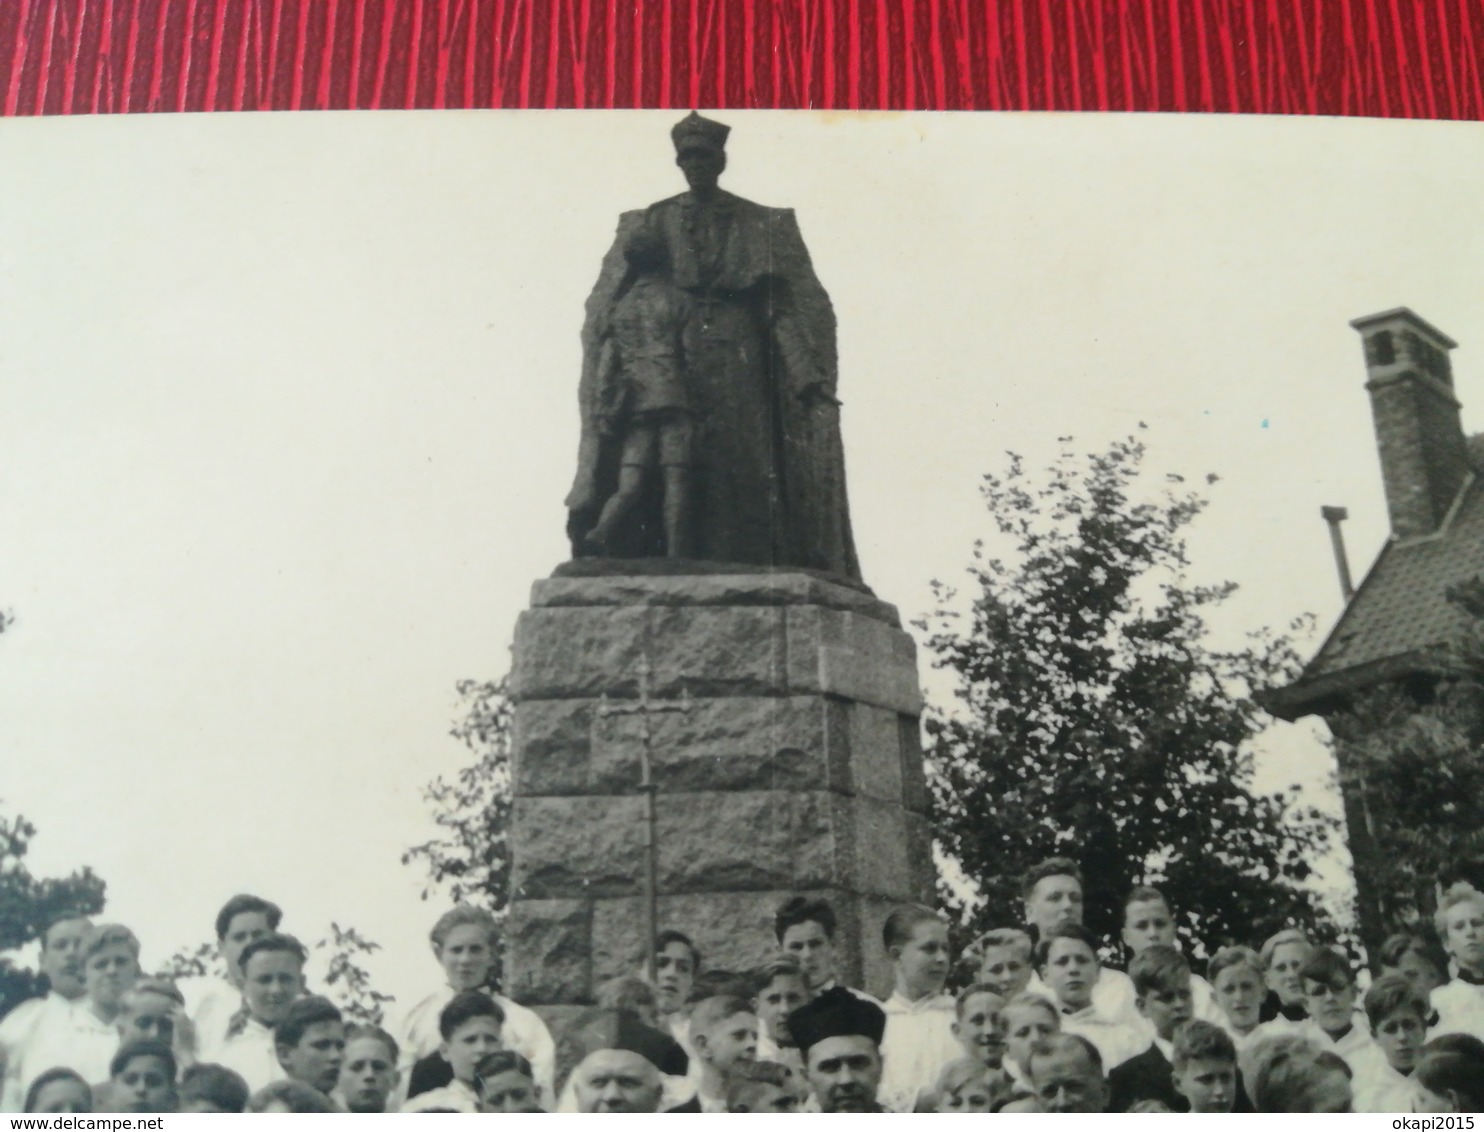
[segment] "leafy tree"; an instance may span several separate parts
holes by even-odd
[[[181,948],[167,958],[155,972],[156,976],[172,979],[185,979],[207,977],[227,979],[226,961],[221,957],[218,945],[213,941],[204,941],[191,948]]]
[[[327,965],[321,992],[337,1003],[348,1018],[357,1022],[379,1025],[384,1021],[385,1008],[394,1001],[393,997],[375,989],[370,975],[362,965],[362,959],[380,950],[380,945],[367,939],[353,928],[343,928],[332,921],[329,935],[314,945],[314,951],[326,954]]]
[[[423,900],[439,898],[486,907],[498,920],[508,906],[511,872],[510,828],[512,796],[510,725],[512,714],[504,677],[497,681],[462,680],[455,686],[464,708],[449,732],[472,752],[475,760],[459,769],[451,780],[439,775],[423,792],[442,834],[408,850],[402,857],[403,864],[419,864],[427,869],[429,880],[422,893]],[[498,948],[489,979],[498,987],[503,970]]]
[[[1484,578],[1450,589],[1448,599],[1465,614],[1465,624],[1454,639],[1421,655],[1411,680],[1372,687],[1328,720],[1335,742],[1341,782],[1351,803],[1352,843],[1362,840],[1365,865],[1360,890],[1362,922],[1368,942],[1374,946],[1386,933],[1405,928],[1429,930],[1438,886],[1460,878],[1484,886],[1484,671]]]
[[[39,939],[44,929],[60,914],[69,911],[94,916],[104,908],[105,883],[87,867],[64,878],[35,878],[23,862],[36,829],[23,817],[8,818],[0,815],[0,952],[11,951]],[[0,1017],[23,999],[45,993],[48,985],[44,975],[0,955]]]
[[[511,812],[510,707],[504,678],[495,682],[460,681],[456,687],[465,709],[449,733],[473,751],[476,760],[460,769],[451,780],[440,776],[423,791],[443,835],[408,850],[402,857],[403,864],[421,863],[428,870],[429,882],[422,893],[424,900],[439,894],[456,902],[471,902],[500,915],[508,903],[511,868],[509,829]]]
[[[1172,475],[1154,491],[1141,471],[1144,444],[1133,436],[1082,458],[1065,448],[1039,480],[1011,453],[1005,474],[985,476],[982,493],[1007,558],[990,557],[982,542],[975,546],[969,606],[963,609],[954,590],[935,582],[935,611],[918,626],[928,631],[933,663],[956,677],[955,701],[926,715],[928,785],[940,847],[978,887],[982,901],[964,900],[945,886],[944,898],[965,912],[974,931],[1020,921],[1019,877],[1030,864],[1053,855],[1071,856],[1085,873],[1086,924],[1103,938],[1117,938],[1123,896],[1135,883],[1154,883],[1169,895],[1188,947],[1199,956],[1228,941],[1250,941],[1288,922],[1314,926],[1320,909],[1304,884],[1334,822],[1296,799],[1297,788],[1265,797],[1254,792],[1251,742],[1269,722],[1250,695],[1296,673],[1300,661],[1289,636],[1261,629],[1236,648],[1217,648],[1209,639],[1207,617],[1233,593],[1235,584],[1197,585],[1188,581],[1185,531],[1207,502]]]

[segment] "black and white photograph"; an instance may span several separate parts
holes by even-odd
[[[1220,115],[685,110],[197,114],[0,119],[0,1112],[1472,1112],[1484,1110],[1484,324],[1484,124]]]

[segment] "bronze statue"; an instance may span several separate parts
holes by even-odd
[[[577,475],[566,505],[574,556],[624,559],[666,557],[745,565],[806,567],[860,580],[847,507],[840,432],[834,312],[816,275],[791,210],[760,206],[719,189],[729,127],[692,113],[671,130],[678,163],[690,190],[620,218],[617,235],[587,305],[580,401],[582,428]]]

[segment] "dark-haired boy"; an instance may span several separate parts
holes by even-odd
[[[1037,943],[1034,958],[1042,986],[1046,987],[1058,1010],[1062,1030],[1082,1037],[1094,1045],[1100,1056],[1100,1064],[1105,1071],[1121,1064],[1142,1052],[1149,1044],[1146,1024],[1137,1029],[1106,1016],[1097,1004],[1096,989],[1102,975],[1094,938],[1080,923],[1064,922],[1053,928]]]
[[[176,1111],[176,1086],[177,1064],[172,1051],[163,1043],[150,1039],[136,1039],[124,1043],[111,1059],[106,1102],[98,1111],[130,1113],[160,1113]]]
[[[254,940],[243,949],[239,960],[243,973],[243,1009],[235,1015],[213,1060],[239,1074],[253,1093],[286,1076],[279,1062],[274,1037],[274,1030],[291,1004],[304,993],[303,967],[306,957],[305,948],[294,937],[274,932]]]
[[[480,1109],[477,1075],[478,1062],[486,1055],[504,1048],[502,1034],[505,1016],[499,1004],[489,995],[476,989],[458,993],[439,1014],[439,1028],[442,1039],[440,1051],[453,1073],[453,1080],[449,1085],[420,1094],[408,1101],[401,1111],[412,1112],[447,1109],[457,1112],[478,1113]]]
[[[198,1063],[185,1070],[180,1078],[178,1108],[181,1113],[240,1113],[244,1111],[250,1095],[245,1082],[237,1073],[220,1065]]]
[[[1173,1041],[1176,1029],[1192,1018],[1192,999],[1189,967],[1182,955],[1171,945],[1157,944],[1143,949],[1134,959],[1129,973],[1135,988],[1137,1009],[1153,1032],[1151,1044],[1144,1052],[1113,1068],[1109,1073],[1110,1098],[1109,1112],[1128,1112],[1138,1101],[1158,1100],[1174,1111],[1185,1111],[1188,1102],[1175,1087],[1173,1073]]]
[[[345,1035],[345,1051],[336,1092],[332,1097],[350,1112],[365,1113],[387,1112],[388,1101],[397,1084],[397,1067],[399,1063],[399,1045],[389,1033],[379,1027],[371,1025],[359,1025],[348,1028]]]
[[[1374,1043],[1363,1020],[1356,1013],[1357,990],[1354,973],[1348,960],[1329,947],[1316,947],[1299,971],[1303,1000],[1309,1018],[1299,1029],[1322,1049],[1331,1050],[1350,1065],[1352,1073],[1371,1056]]]
[[[1069,858],[1055,857],[1037,863],[1023,875],[1021,887],[1028,932],[1039,946],[1055,928],[1067,925],[1082,926],[1084,905],[1082,873],[1076,863]],[[1128,976],[1115,968],[1104,966],[1099,962],[1100,972],[1092,999],[1101,1018],[1125,1027],[1147,1039],[1147,1031],[1135,1006],[1133,986]],[[1047,996],[1051,991],[1036,972],[1029,980],[1026,990]]]
[[[247,945],[276,931],[283,915],[276,904],[251,894],[238,894],[227,900],[217,914],[214,924],[218,953],[226,969],[226,978],[211,975],[181,980],[179,986],[184,997],[185,1013],[194,1031],[196,1052],[203,1061],[212,1061],[219,1053],[233,1019],[243,1007],[241,956]]]
[[[289,1078],[300,1081],[327,1095],[337,1087],[345,1049],[344,1019],[338,1008],[327,999],[317,996],[306,996],[291,1002],[274,1030],[275,1051],[280,1064]]]
[[[1164,945],[1179,949],[1174,913],[1168,900],[1159,889],[1146,885],[1138,885],[1131,890],[1124,901],[1122,939],[1130,954],[1129,963],[1149,946]],[[1224,1020],[1220,1007],[1216,1004],[1211,986],[1204,978],[1192,972],[1190,979],[1192,998],[1192,1017],[1220,1025]]]
[[[816,997],[838,984],[837,957],[834,944],[837,927],[837,919],[833,909],[826,900],[814,897],[794,896],[779,907],[774,920],[775,937],[783,957],[793,960],[803,971],[811,997]],[[882,1003],[859,989],[846,987],[855,996],[877,1006]]]
[[[1175,1031],[1171,1057],[1174,1089],[1185,1103],[1171,1109],[1196,1113],[1225,1113],[1234,1111],[1240,1090],[1236,1050],[1231,1036],[1219,1026],[1202,1020],[1193,1020],[1182,1025]]]
[[[695,980],[701,966],[701,954],[689,936],[672,928],[658,933],[655,941],[654,976],[657,1009],[661,1023],[684,1047],[688,1042],[688,1018],[687,1007]]]
[[[1412,1112],[1414,1103],[1419,1099],[1419,1088],[1412,1078],[1425,1040],[1430,1006],[1415,981],[1399,973],[1381,975],[1369,988],[1364,998],[1364,1009],[1372,1032],[1373,1046],[1352,1060],[1354,1105],[1355,1112]]]

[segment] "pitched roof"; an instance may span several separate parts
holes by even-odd
[[[1322,647],[1293,684],[1263,693],[1259,698],[1266,709],[1287,720],[1320,710],[1349,691],[1414,671],[1421,651],[1448,641],[1465,625],[1468,616],[1445,597],[1449,588],[1484,574],[1484,476],[1476,474],[1463,488],[1451,514],[1439,531],[1419,539],[1387,542]],[[1484,466],[1484,436],[1469,437],[1469,454],[1476,467]]]

